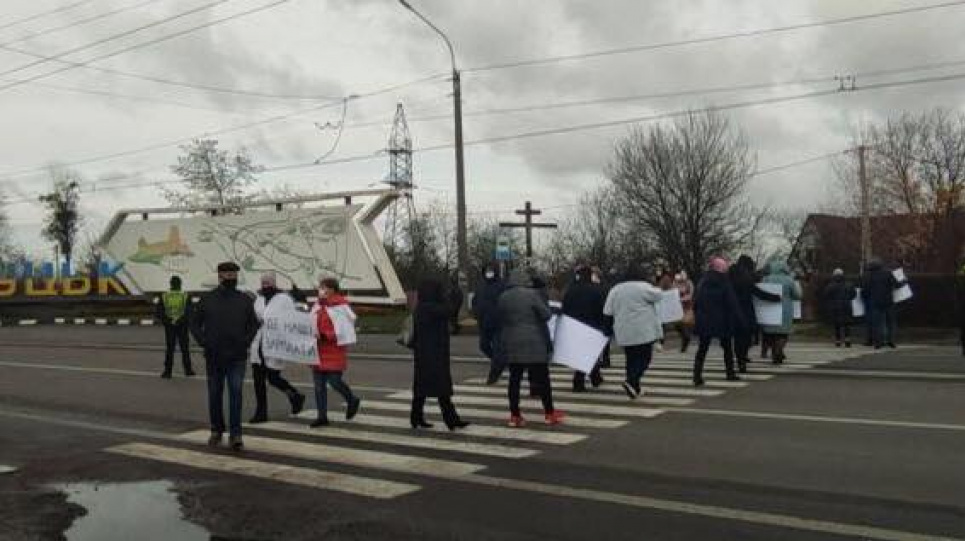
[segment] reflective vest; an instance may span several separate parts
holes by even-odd
[[[162,301],[166,317],[173,323],[178,323],[184,316],[186,312],[188,299],[187,293],[180,291],[169,291],[162,294]]]

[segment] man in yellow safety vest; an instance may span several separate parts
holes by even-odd
[[[181,290],[182,284],[180,277],[172,276],[170,280],[170,291],[163,293],[160,297],[158,304],[158,317],[163,324],[165,332],[166,346],[164,370],[161,375],[162,379],[171,379],[175,344],[177,342],[180,347],[185,376],[194,376],[195,374],[192,368],[189,349],[189,340],[188,336],[190,301],[188,294]]]

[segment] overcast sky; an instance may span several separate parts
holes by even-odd
[[[452,143],[450,61],[441,39],[394,0],[291,0],[240,18],[89,63],[108,72],[37,59],[12,48],[49,58],[194,9],[190,14],[61,57],[77,64],[180,31],[274,3],[279,0],[224,0],[205,10],[214,0],[4,0],[0,29],[0,130],[0,187],[10,201],[6,211],[19,241],[37,250],[40,207],[29,201],[50,185],[43,168],[52,161],[70,164],[85,178],[84,209],[89,230],[97,234],[115,210],[164,204],[155,182],[169,181],[180,141],[276,117],[285,118],[219,134],[223,147],[247,146],[258,161],[269,167],[309,163],[330,151],[329,160],[361,159],[263,174],[263,189],[335,190],[362,188],[381,182],[387,175],[388,159],[383,153],[397,101],[405,104],[416,149]],[[964,5],[854,22],[569,61],[478,71],[478,67],[824,21],[940,3],[902,0],[489,0],[412,0],[413,4],[451,37],[463,75],[466,141],[481,139],[836,89],[835,75],[860,74],[857,87],[965,72]],[[552,219],[568,211],[581,192],[601,184],[612,145],[631,125],[617,126],[468,146],[466,152],[470,211],[503,214],[530,199]],[[736,109],[726,113],[747,135],[761,170],[847,149],[856,126],[907,110],[919,111],[939,106],[962,109],[965,79],[861,91]],[[751,183],[756,203],[812,210],[827,203],[833,173],[826,159],[757,177]],[[444,149],[414,154],[419,203],[439,198],[454,200],[453,151]],[[663,93],[684,95],[500,114],[490,110]],[[334,150],[335,132],[314,127],[342,120],[341,96],[360,95],[347,103],[345,128]],[[773,87],[701,94],[705,89],[770,83]],[[956,62],[960,65],[888,74],[874,72]],[[76,7],[23,22],[25,18],[80,3]],[[397,86],[434,75],[429,82]]]

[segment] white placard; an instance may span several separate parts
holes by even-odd
[[[553,362],[564,365],[579,371],[587,373],[591,372],[604,349],[609,342],[608,337],[596,329],[567,316],[560,316],[556,321],[554,344]]]
[[[357,341],[355,323],[357,316],[348,305],[343,305],[325,307],[328,314],[333,323],[336,335],[337,346],[345,346],[355,344]]]
[[[856,288],[856,297],[851,302],[851,308],[852,316],[856,318],[865,317],[865,308],[863,300],[861,294],[861,288]]]
[[[680,321],[684,318],[684,313],[679,290],[674,288],[660,292],[662,297],[657,306],[658,314],[662,323],[666,324]]]
[[[262,343],[262,351],[264,356],[295,363],[306,364],[318,364],[319,358],[317,347],[316,319],[313,315],[295,311],[266,316],[262,329],[263,336]]]
[[[753,299],[758,325],[778,326],[783,325],[783,301],[772,302],[764,301],[755,297]],[[783,297],[783,288],[781,284],[774,284],[762,283],[755,286],[761,290],[771,294]]]
[[[906,285],[898,289],[893,292],[893,303],[900,303],[909,300],[914,295],[909,285]],[[907,282],[907,278],[902,268],[900,268],[893,271],[892,273],[897,282]]]
[[[793,301],[793,316],[795,320],[801,320],[803,317],[803,307],[801,301]]]

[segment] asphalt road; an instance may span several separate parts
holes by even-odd
[[[389,336],[366,336],[354,351],[347,379],[363,397],[362,415],[350,424],[341,420],[344,405],[332,394],[333,427],[309,430],[307,420],[288,417],[283,396],[270,389],[272,425],[245,428],[247,448],[241,455],[207,449],[196,441],[207,433],[204,378],[162,380],[159,328],[30,327],[0,329],[0,465],[18,468],[0,476],[0,539],[59,539],[95,517],[118,521],[108,533],[125,540],[124,519],[145,512],[138,540],[170,539],[174,530],[150,531],[146,510],[116,502],[93,509],[70,503],[61,486],[82,481],[99,484],[165,480],[173,482],[179,513],[217,539],[768,539],[883,539],[896,540],[965,539],[965,360],[955,348],[907,345],[896,351],[840,350],[817,343],[795,344],[786,368],[755,362],[743,386],[727,386],[716,370],[697,395],[689,384],[688,357],[670,352],[659,354],[645,379],[646,400],[631,403],[615,386],[619,370],[608,373],[606,389],[572,396],[563,370],[554,382],[559,406],[573,416],[573,423],[546,428],[531,401],[526,430],[506,429],[505,384],[489,388],[479,382],[488,367],[477,358],[472,337],[454,340],[456,403],[474,424],[467,433],[414,432],[408,428],[406,392],[411,381],[411,363]],[[285,371],[291,380],[310,394],[310,376],[303,366]],[[250,383],[245,390],[245,419],[254,407]],[[430,417],[440,419],[430,400]],[[708,365],[719,370],[719,356]]]

